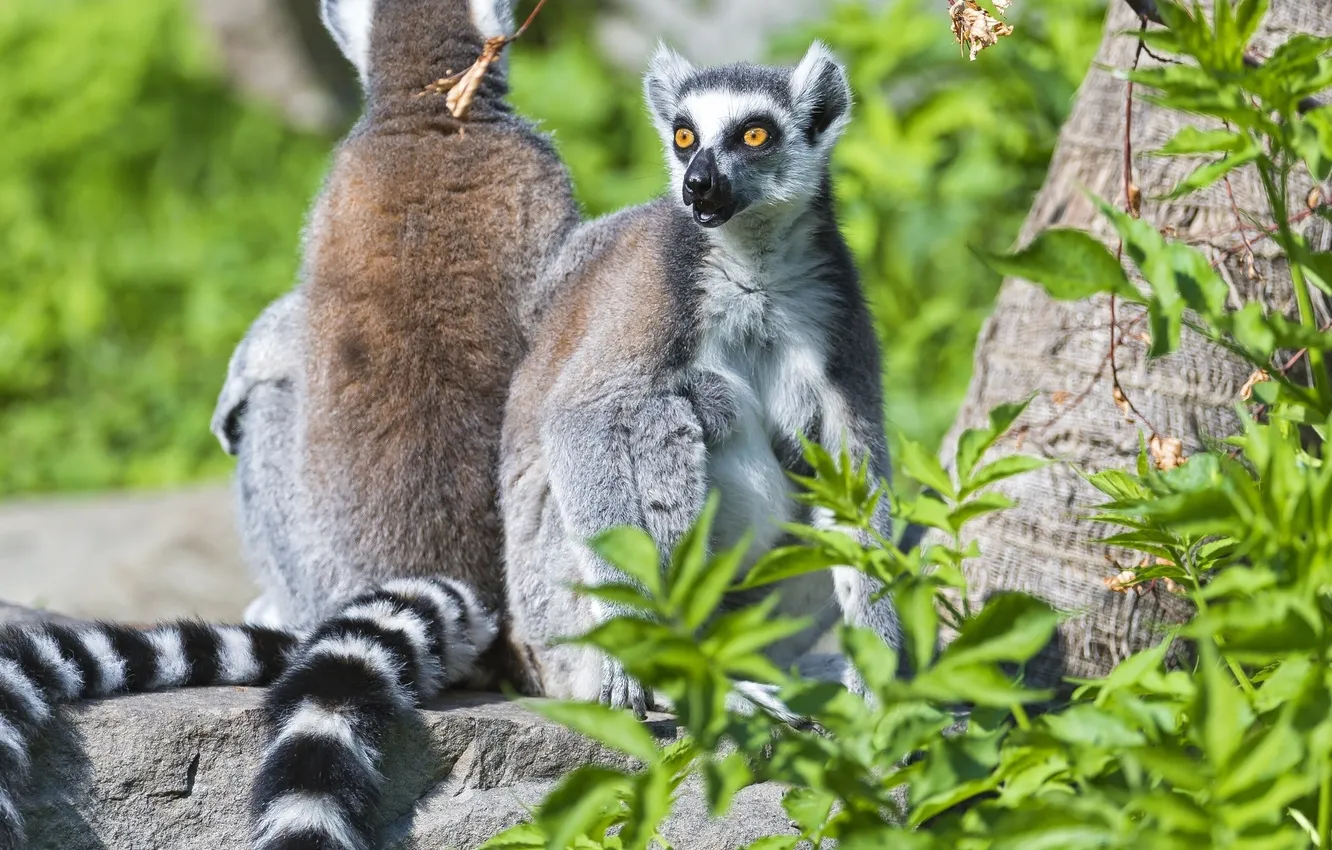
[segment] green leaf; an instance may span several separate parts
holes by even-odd
[[[1257,30],[1268,10],[1268,0],[1240,0],[1236,9],[1236,25],[1238,40],[1246,46]]]
[[[1245,149],[1250,143],[1246,135],[1225,130],[1215,130],[1205,131],[1193,126],[1186,126],[1161,148],[1153,153],[1157,155],[1170,156],[1220,152],[1231,153]]]
[[[589,586],[581,585],[577,587],[577,592],[583,595],[598,599],[611,604],[631,609],[638,609],[655,610],[654,600],[645,595],[641,586],[625,583],[610,583],[608,584]]]
[[[620,771],[597,765],[585,765],[572,770],[548,795],[541,805],[537,818],[547,835],[546,850],[568,850],[576,836],[583,834],[613,807],[627,786],[627,775]]]
[[[1001,255],[978,252],[982,260],[999,274],[1025,279],[1044,288],[1051,297],[1061,300],[1081,300],[1098,293],[1114,293],[1130,301],[1141,302],[1141,296],[1128,279],[1119,263],[1106,246],[1085,231],[1063,228],[1057,228],[1043,231],[1026,247],[1013,254]]]
[[[966,523],[980,516],[1014,507],[1017,503],[1002,493],[988,492],[974,497],[965,502],[950,513],[948,518],[949,530],[955,534],[959,532]]]
[[[861,628],[845,627],[841,635],[841,643],[844,651],[871,690],[877,693],[885,693],[896,680],[898,665],[897,653],[890,647],[872,630]],[[931,637],[925,638],[932,641]]]
[[[918,695],[941,702],[965,702],[980,706],[1007,708],[1015,704],[1038,702],[1051,696],[1051,691],[1027,689],[1017,685],[992,664],[944,664],[941,660],[935,667],[918,676],[910,685],[910,690]]]
[[[1053,636],[1059,615],[1045,601],[1021,592],[1003,591],[991,596],[980,611],[966,623],[958,637],[944,650],[939,663],[969,664],[998,661],[1025,662],[1046,646]]]
[[[1306,277],[1325,293],[1332,296],[1332,252],[1314,252],[1310,251],[1304,239],[1297,237],[1291,256],[1292,260],[1298,262],[1306,272]]]
[[[680,610],[683,604],[693,593],[696,585],[705,575],[707,571],[711,529],[719,507],[719,494],[715,489],[710,492],[700,515],[676,546],[671,558],[669,600],[672,610]]]
[[[975,467],[983,455],[999,438],[1003,436],[1036,396],[1034,392],[1022,401],[1002,404],[995,407],[988,413],[989,427],[985,429],[966,429],[959,438],[955,464],[960,481],[968,483]]]
[[[1208,758],[1217,769],[1224,769],[1241,745],[1252,716],[1246,700],[1238,685],[1220,663],[1215,648],[1209,643],[1203,643],[1201,665],[1205,687],[1199,692],[1197,709],[1201,743]]]
[[[1266,786],[1282,774],[1295,769],[1304,761],[1306,755],[1304,743],[1293,727],[1288,717],[1282,717],[1236,760],[1223,775],[1214,791],[1220,799],[1229,799],[1258,786]]]
[[[715,818],[723,816],[727,811],[736,793],[751,784],[755,779],[746,754],[736,751],[722,758],[709,758],[703,762],[703,773],[709,808],[709,815]]]
[[[544,832],[537,824],[529,822],[516,825],[497,834],[484,843],[478,850],[545,850],[548,840]]]
[[[1262,151],[1254,145],[1248,148],[1222,158],[1199,166],[1178,183],[1164,199],[1171,200],[1177,199],[1198,190],[1208,187],[1235,170],[1257,160]]]
[[[640,528],[629,526],[620,526],[605,530],[593,538],[589,544],[595,553],[612,565],[638,581],[656,598],[662,594],[661,560],[656,546],[650,535]]]
[[[938,640],[938,612],[935,601],[934,587],[927,582],[916,581],[895,586],[893,590],[893,598],[915,670],[925,669],[933,658]],[[849,631],[843,631],[843,652],[853,657],[858,648],[856,644],[848,642]],[[895,664],[891,672],[897,672]],[[858,661],[856,665],[863,663],[867,661]]]
[[[930,495],[921,495],[914,499],[904,500],[899,503],[900,517],[903,521],[946,531],[951,533],[950,512],[948,507],[945,503]]]
[[[1084,478],[1094,487],[1117,501],[1134,501],[1147,498],[1149,493],[1141,483],[1131,475],[1123,470],[1112,469],[1088,475],[1084,474]]]
[[[1074,706],[1062,712],[1048,714],[1042,717],[1041,721],[1054,737],[1067,744],[1078,746],[1118,749],[1140,746],[1146,743],[1144,736],[1121,718],[1096,706],[1083,704]]]
[[[738,586],[739,589],[747,589],[766,585],[786,579],[819,571],[843,564],[844,560],[825,548],[809,546],[790,546],[769,550],[752,566]]]
[[[999,459],[979,469],[967,479],[965,486],[959,491],[958,498],[965,498],[973,492],[1002,480],[1043,468],[1050,464],[1047,460],[1029,455],[1010,455]]]
[[[1310,172],[1316,180],[1325,181],[1332,175],[1332,107],[1323,107],[1311,111],[1300,117],[1295,124],[1292,142],[1296,151],[1305,162]]]
[[[521,699],[519,704],[536,714],[587,736],[607,746],[649,763],[656,761],[660,755],[659,743],[648,727],[634,717],[632,713],[595,703],[591,703],[542,699]]]
[[[818,835],[829,816],[836,799],[832,794],[811,789],[796,787],[787,792],[782,801],[783,808],[805,835]]]
[[[955,492],[952,482],[935,455],[929,452],[917,442],[903,439],[900,454],[901,461],[906,471],[913,479],[947,497],[952,498]]]
[[[710,561],[689,588],[680,590],[677,597],[676,588],[672,588],[672,602],[683,611],[683,621],[688,628],[695,629],[702,625],[717,609],[722,599],[738,573],[752,541],[752,532],[746,532],[736,544]]]

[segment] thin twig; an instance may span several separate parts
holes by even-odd
[[[503,49],[523,35],[547,1],[539,0],[536,5],[521,26],[511,36],[496,36],[487,40],[478,59],[466,70],[456,73],[448,72],[446,76],[435,81],[417,93],[417,97],[433,94],[446,94],[446,105],[454,118],[461,118],[465,116],[478,89],[490,65],[497,60]]]
[[[1247,261],[1252,269],[1255,262],[1253,247],[1245,233],[1244,221],[1234,195],[1229,174],[1224,177],[1224,182],[1230,205],[1238,226],[1237,230],[1244,247]]]
[[[1160,434],[1152,423],[1136,406],[1123,389],[1117,367],[1117,296],[1112,292],[1109,299],[1110,322],[1111,328],[1108,358],[1112,381],[1113,399],[1117,407],[1126,408],[1151,432],[1151,436],[1159,438]],[[1123,137],[1123,185],[1125,210],[1136,217],[1135,190],[1132,180],[1132,108],[1133,80],[1127,82],[1125,109],[1125,127]],[[1139,38],[1134,57],[1132,69],[1136,71],[1145,48],[1144,42]],[[1118,243],[1116,255],[1122,265],[1123,243],[1122,237]],[[1145,17],[1141,22],[1141,31],[1146,29],[1147,21]]]

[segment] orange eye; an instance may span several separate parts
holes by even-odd
[[[695,135],[689,128],[681,127],[676,130],[674,138],[676,146],[682,149],[686,149],[692,146],[695,141]]]
[[[769,137],[768,131],[761,127],[752,127],[745,131],[743,138],[744,142],[747,146],[754,147],[759,147],[766,143]]]

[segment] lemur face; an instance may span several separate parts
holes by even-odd
[[[645,94],[655,124],[666,146],[668,166],[685,206],[691,208],[695,221],[705,227],[718,227],[749,209],[800,202],[809,198],[820,186],[833,145],[849,118],[851,91],[844,71],[822,44],[815,42],[795,69],[743,64],[698,69],[664,46],[658,48],[645,77]]]

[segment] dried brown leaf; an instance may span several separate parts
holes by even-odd
[[[1142,193],[1140,188],[1134,183],[1130,182],[1127,189],[1127,201],[1128,211],[1131,216],[1136,219],[1141,217],[1142,203]]]
[[[1154,464],[1157,469],[1164,471],[1176,468],[1185,462],[1182,441],[1176,438],[1164,438],[1159,435],[1153,435],[1149,442],[1149,449]]]
[[[1244,384],[1241,389],[1241,395],[1244,400],[1251,399],[1254,386],[1259,383],[1266,382],[1271,380],[1271,375],[1265,370],[1258,370],[1251,374]]]
[[[455,118],[461,118],[465,116],[487,70],[510,40],[502,35],[487,39],[481,54],[473,65],[465,71],[457,83],[449,89],[446,98],[446,105]]]
[[[1132,408],[1122,390],[1118,385],[1114,385],[1112,393],[1112,397],[1115,405],[1119,408],[1126,418],[1132,419]]]
[[[1256,281],[1260,278],[1256,265],[1255,256],[1251,250],[1245,250],[1245,276],[1251,281]]]
[[[1103,581],[1107,589],[1114,592],[1121,593],[1127,592],[1135,582],[1137,577],[1134,571],[1125,569],[1114,576],[1105,578]]]
[[[971,0],[950,0],[950,16],[952,31],[956,42],[969,52],[970,61],[974,61],[980,51],[997,43],[998,39],[1009,35],[1013,32],[1013,28],[993,17]]]

